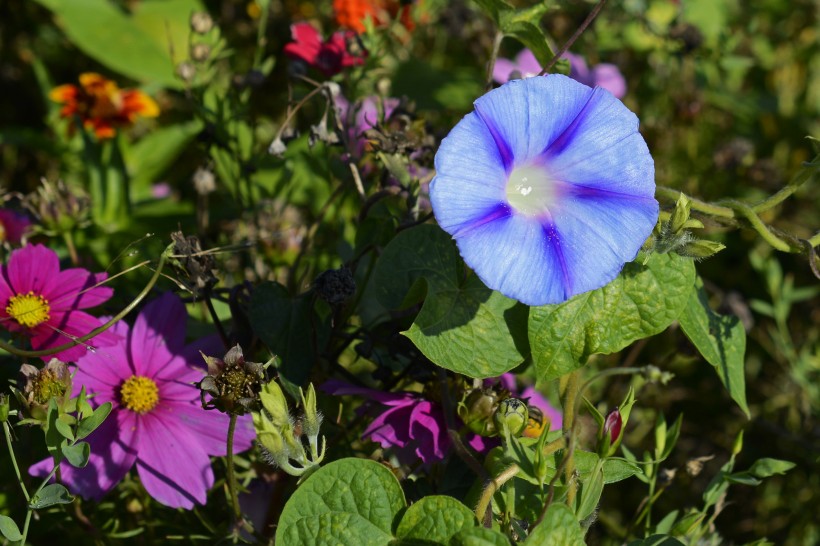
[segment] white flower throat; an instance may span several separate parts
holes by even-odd
[[[508,203],[519,213],[530,216],[537,216],[549,212],[549,206],[555,203],[556,187],[554,182],[543,167],[535,166],[516,167],[510,174],[506,186],[506,195]]]

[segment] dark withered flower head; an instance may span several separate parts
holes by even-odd
[[[17,391],[17,397],[24,411],[25,416],[33,419],[44,420],[47,414],[49,402],[52,398],[56,399],[58,407],[62,405],[67,395],[71,394],[71,373],[67,365],[53,357],[42,370],[30,364],[23,364],[20,369],[20,379],[19,383],[22,387],[22,391]]]
[[[356,285],[352,272],[346,267],[322,272],[313,282],[313,288],[319,297],[331,304],[340,304],[347,300],[355,293]]]
[[[224,413],[240,415],[253,411],[258,411],[261,406],[259,394],[265,382],[264,364],[245,361],[241,347],[237,344],[227,352],[223,359],[202,355],[207,365],[208,371],[206,376],[199,384],[203,409],[216,409]],[[206,394],[210,396],[210,400],[206,400]]]
[[[180,231],[170,234],[174,244],[172,264],[179,273],[187,278],[182,280],[195,297],[199,297],[208,292],[216,284],[218,280],[214,273],[215,261],[211,254],[203,253],[198,237],[192,235],[187,237]]]

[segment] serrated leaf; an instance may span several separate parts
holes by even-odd
[[[256,288],[252,294],[248,314],[254,331],[271,352],[279,357],[282,363],[278,372],[296,385],[304,385],[317,358],[316,350],[324,346],[329,332],[327,323],[318,317],[314,309],[314,298],[310,293],[293,297],[284,286],[274,282],[266,282]]]
[[[551,505],[547,510],[543,520],[531,533],[523,543],[529,546],[584,546],[583,536],[578,523],[571,509],[567,505],[555,503]]]
[[[409,330],[404,332],[427,358],[439,366],[475,378],[495,377],[510,370],[523,362],[528,351],[525,334],[527,307],[488,288],[473,274],[464,279],[456,248],[449,235],[436,226],[422,225],[398,234],[384,250],[377,264],[374,278],[377,300],[388,309],[398,309],[416,303],[426,288],[426,296],[421,310]]]
[[[659,333],[676,320],[684,308],[695,280],[695,271],[692,261],[670,253],[652,255],[646,265],[634,262],[627,264],[617,278],[602,288],[578,295],[561,304],[530,308],[529,318],[529,340],[539,383],[554,379],[585,365],[589,356],[595,353],[609,354],[622,349],[634,341]]]
[[[65,458],[72,466],[80,468],[85,467],[88,463],[90,452],[90,445],[86,442],[78,442],[76,444],[62,447],[62,453]]]
[[[22,540],[22,535],[20,532],[19,528],[14,520],[9,517],[4,515],[0,515],[0,533],[8,540],[14,542]]]
[[[111,402],[105,402],[95,409],[92,414],[80,421],[77,430],[77,440],[84,439],[100,426],[108,416],[112,410],[112,406]]]
[[[746,400],[745,390],[744,361],[746,342],[746,335],[743,325],[737,317],[720,315],[713,312],[709,306],[708,298],[703,287],[702,279],[698,278],[686,305],[679,318],[681,329],[702,355],[715,369],[720,379],[732,398],[748,417],[750,415]]]
[[[60,504],[70,504],[74,499],[63,485],[59,484],[49,484],[42,489],[39,493],[32,498],[29,504],[29,508],[33,510],[37,510]]]
[[[446,544],[455,534],[464,529],[474,527],[478,524],[472,511],[460,502],[451,497],[439,495],[433,495],[424,497],[409,507],[402,517],[396,530],[396,537],[403,539],[416,539],[436,542]]]
[[[364,459],[346,458],[331,463],[319,469],[296,490],[284,507],[276,533],[276,544],[298,544],[306,546],[324,544],[333,544],[349,546],[377,546],[386,545],[393,539],[392,524],[395,517],[406,505],[403,492],[397,479],[387,468],[374,461]]]
[[[465,528],[450,539],[449,546],[510,546],[510,542],[508,538],[498,531],[481,527]]]

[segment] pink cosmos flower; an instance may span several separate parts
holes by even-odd
[[[22,237],[32,223],[27,216],[11,209],[0,209],[0,243],[7,242],[13,245],[20,244]]]
[[[87,498],[99,499],[121,481],[135,464],[141,482],[152,497],[166,506],[190,509],[196,503],[203,504],[214,481],[209,456],[225,456],[229,416],[215,411],[206,411],[201,407],[199,390],[195,385],[206,374],[198,351],[204,344],[184,345],[187,313],[180,299],[171,293],[167,293],[145,306],[132,328],[121,322],[112,327],[121,339],[116,345],[81,357],[73,382],[75,395],[83,384],[94,396],[92,404],[111,402],[114,408],[103,424],[88,437],[91,453],[88,466],[76,469],[67,463],[61,465],[62,482],[73,492]],[[248,414],[238,419],[235,437],[235,451],[242,451],[250,447],[254,434],[251,420]],[[54,466],[49,458],[31,467],[30,474],[45,477]]]
[[[616,65],[605,63],[599,64],[590,69],[581,56],[566,52],[562,57],[570,60],[570,72],[569,77],[593,88],[597,86],[607,90],[617,98],[622,98],[626,93],[626,82]],[[516,57],[514,61],[504,58],[497,59],[493,70],[493,79],[498,83],[503,84],[512,79],[525,79],[540,74],[542,67],[530,49],[523,49]]]
[[[344,68],[364,64],[364,57],[349,54],[347,40],[356,37],[354,32],[338,32],[334,34],[327,40],[323,40],[318,30],[309,23],[303,22],[291,25],[291,30],[293,41],[285,46],[284,53],[291,58],[300,60],[313,67],[317,68],[327,76],[332,76],[338,73]]]
[[[74,268],[61,271],[57,254],[43,245],[29,245],[12,252],[7,263],[0,266],[0,324],[10,331],[31,337],[31,345],[36,351],[59,346],[88,333],[103,324],[100,320],[80,310],[99,305],[109,299],[113,293],[111,288],[95,286],[108,277],[105,273],[93,274],[84,269]],[[64,362],[74,361],[87,353],[88,342],[52,355]],[[106,347],[116,342],[116,336],[107,331],[89,341],[96,347]]]

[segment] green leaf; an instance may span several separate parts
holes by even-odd
[[[158,182],[161,176],[174,162],[185,148],[202,129],[202,123],[197,120],[178,124],[155,130],[141,139],[126,152],[126,165],[131,176],[130,180],[133,199],[140,200],[150,198],[151,185]]]
[[[111,402],[105,402],[95,409],[91,415],[81,420],[77,429],[77,440],[84,439],[100,426],[108,416],[112,410],[112,406]]]
[[[0,515],[0,533],[8,540],[14,542],[22,540],[22,536],[16,523],[9,517],[4,515]]]
[[[304,385],[317,358],[316,349],[323,347],[329,333],[328,325],[317,316],[314,310],[314,299],[312,294],[308,293],[292,297],[284,286],[274,282],[267,282],[257,287],[250,298],[249,317],[255,332],[272,353],[278,356],[282,362],[279,372],[296,385]]]
[[[584,546],[583,535],[572,511],[567,505],[555,503],[548,508],[543,521],[532,531],[523,544],[534,546]]]
[[[451,497],[438,495],[424,497],[409,507],[400,520],[396,532],[396,536],[403,539],[417,539],[442,543],[447,543],[455,534],[464,529],[474,527],[478,524],[472,511],[460,502]]]
[[[514,37],[532,51],[541,66],[546,66],[552,59],[554,54],[550,48],[543,31],[541,27],[534,24],[528,21],[512,21],[504,26],[504,32],[506,36]]]
[[[32,498],[29,504],[29,508],[33,510],[37,510],[60,504],[70,504],[75,499],[62,484],[49,484],[42,489],[39,493]]]
[[[465,528],[450,539],[449,546],[510,546],[510,542],[508,538],[498,531],[481,527]]]
[[[54,423],[57,431],[59,432],[61,436],[71,441],[74,441],[74,434],[67,414],[60,414]]]
[[[529,320],[529,339],[539,383],[550,380],[582,367],[592,353],[612,354],[635,341],[661,332],[679,316],[685,305],[695,277],[693,261],[671,254],[653,254],[646,265],[634,262],[626,264],[619,276],[604,287],[578,295],[561,304],[530,308]]]
[[[696,289],[691,292],[687,304],[679,318],[681,329],[702,355],[715,369],[720,379],[732,398],[740,407],[748,417],[750,415],[746,400],[745,390],[744,361],[746,338],[744,327],[737,317],[716,314],[710,309],[707,296],[702,281],[699,277],[694,285]]]
[[[90,445],[86,442],[78,442],[76,444],[62,447],[62,453],[65,458],[72,466],[80,468],[85,467],[88,463],[90,452]]]
[[[475,378],[495,377],[521,364],[528,353],[525,334],[527,307],[488,288],[472,273],[465,279],[455,246],[449,236],[437,226],[421,225],[398,234],[384,250],[377,264],[374,279],[378,301],[389,309],[400,309],[416,303],[426,289],[426,297],[421,310],[406,334],[426,357],[439,366]]]
[[[406,505],[403,492],[397,479],[387,468],[374,461],[364,459],[346,458],[331,463],[315,472],[296,490],[283,509],[279,522],[275,539],[277,544],[368,546],[386,545],[393,540],[392,523],[395,517]]]
[[[175,77],[175,63],[187,58],[188,19],[192,10],[202,10],[199,0],[145,1],[136,6],[132,13],[124,12],[109,0],[39,0],[41,4],[52,10],[56,16],[58,23],[73,44],[90,57],[111,69],[139,81],[156,83],[169,87],[181,87],[183,82]]]
[[[582,483],[581,494],[576,513],[577,520],[584,520],[594,511],[599,501],[603,491],[604,481],[603,465],[596,465],[589,479]]]
[[[509,3],[503,0],[474,0],[479,6],[496,24],[500,24],[501,20],[502,14],[513,11],[514,7]]]
[[[653,535],[641,540],[637,540],[629,543],[628,546],[683,546],[683,543],[673,537],[665,535]]]
[[[749,468],[748,472],[758,478],[764,478],[779,474],[784,474],[791,469],[795,467],[795,463],[769,458],[763,458],[754,462],[751,468]]]

